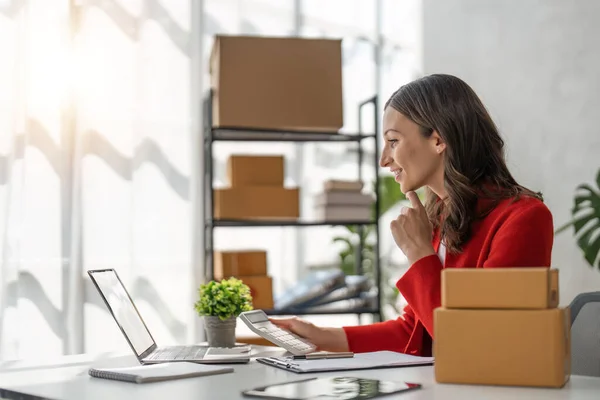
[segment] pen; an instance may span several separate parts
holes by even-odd
[[[285,361],[279,360],[277,358],[273,357],[264,357],[266,358],[262,358],[259,360],[264,360],[265,362],[270,363],[274,365],[289,369],[292,365],[289,363]]]
[[[303,355],[294,355],[292,358],[296,360],[301,359],[305,359],[309,360],[314,359],[325,359],[346,358],[350,358],[354,357],[354,352],[321,352],[319,353],[311,353]]]

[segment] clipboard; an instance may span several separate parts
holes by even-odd
[[[263,357],[255,358],[258,362],[299,374],[306,373],[358,370],[370,369],[433,365],[434,361],[434,357],[421,357],[390,351],[380,351],[376,352],[359,353],[349,358],[302,359],[294,359],[291,357]]]

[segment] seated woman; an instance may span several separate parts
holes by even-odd
[[[303,337],[317,345],[320,350],[360,352],[390,350],[415,355],[430,356],[432,352],[433,328],[433,310],[441,304],[441,270],[447,268],[550,267],[553,242],[553,219],[541,196],[518,184],[509,171],[504,160],[504,143],[494,123],[479,98],[465,82],[450,75],[430,75],[403,86],[391,96],[384,108],[383,131],[385,142],[380,161],[381,166],[389,169],[411,202],[391,224],[390,228],[395,242],[408,259],[409,269],[397,283],[397,287],[408,303],[401,318],[367,325],[338,328],[319,327],[298,318],[273,319],[274,323]],[[426,198],[424,206],[414,191],[425,186]]]

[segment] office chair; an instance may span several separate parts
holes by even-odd
[[[572,361],[571,372],[575,375],[582,375],[600,377],[600,291],[598,292],[592,292],[582,293],[576,296],[570,304],[571,322],[571,343]]]

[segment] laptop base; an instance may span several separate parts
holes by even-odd
[[[202,346],[168,346],[157,348],[150,354],[142,360],[142,364],[152,364],[168,362],[189,362],[209,364],[230,363],[246,363],[250,361],[250,346],[239,346],[232,348],[225,348]]]

